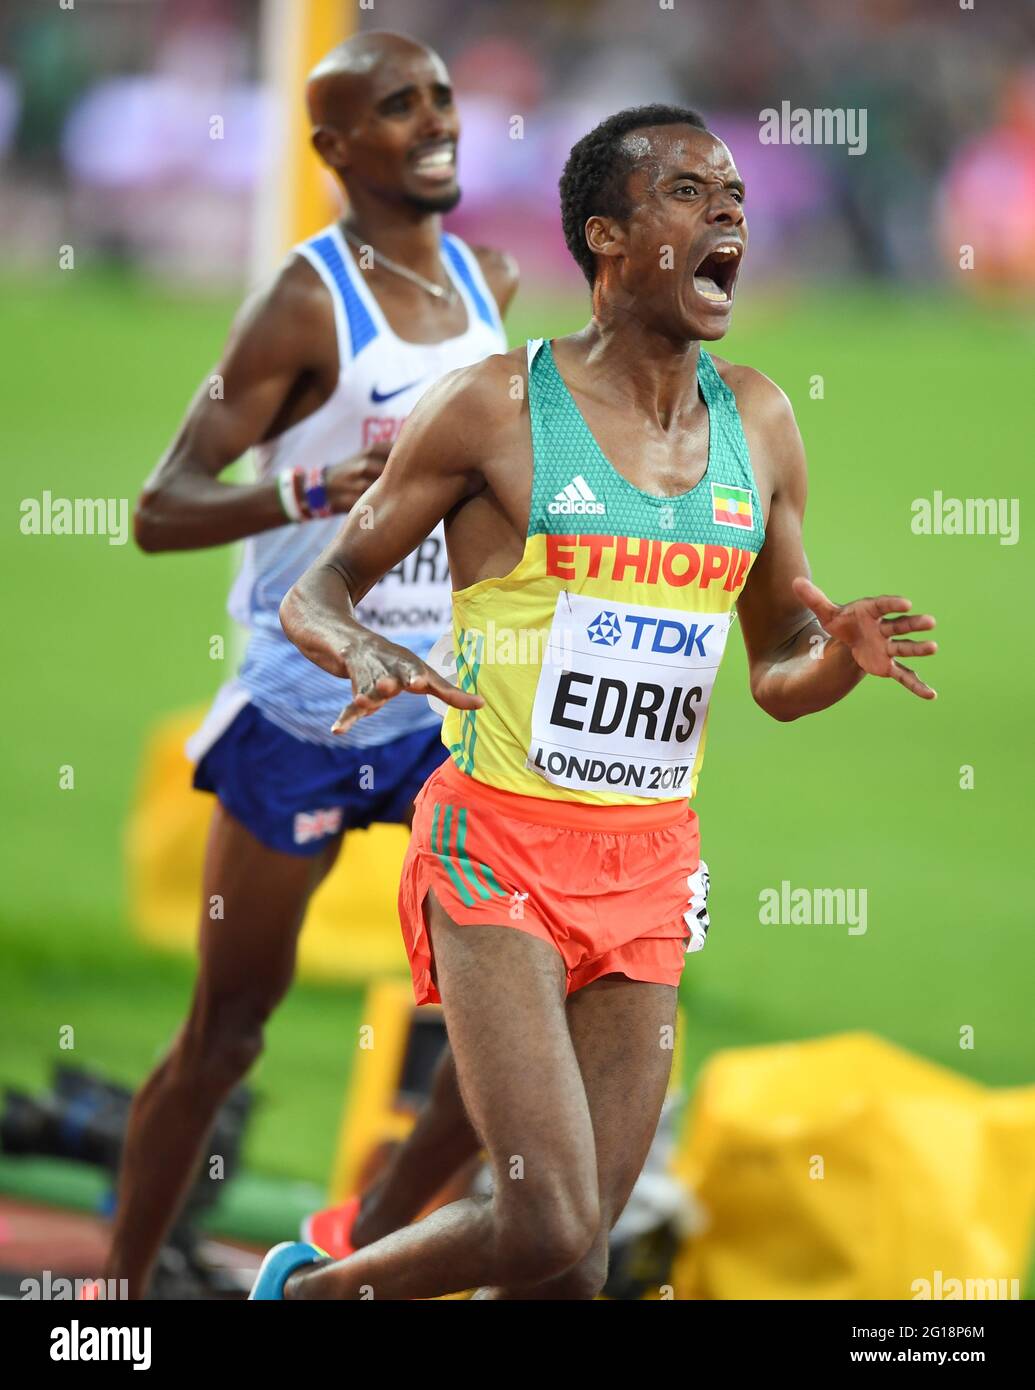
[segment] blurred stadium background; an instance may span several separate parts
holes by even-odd
[[[153,755],[156,732],[204,705],[227,674],[235,640],[223,607],[233,558],[224,550],[150,559],[98,537],[22,535],[20,503],[43,495],[133,498],[217,354],[236,303],[291,239],[285,217],[321,217],[319,175],[298,155],[308,194],[270,180],[299,147],[300,88],[285,96],[304,21],[400,29],[433,44],[451,66],[464,122],[459,158],[464,199],[449,223],[466,238],[511,249],[524,275],[508,327],[511,340],[569,332],[586,319],[587,295],[560,237],[555,180],[573,139],[618,107],[667,98],[698,106],[731,148],[747,183],[752,246],[724,356],[760,367],[794,402],[811,462],[807,547],[817,582],[837,596],[901,590],[938,615],[941,649],[929,677],[942,697],[932,708],[873,681],[835,711],[783,728],[751,705],[741,649],[731,643],[698,805],[713,879],[711,943],[685,972],[682,1077],[689,1096],[720,1051],[869,1032],[929,1062],[977,1086],[953,1092],[963,1110],[984,1114],[988,1086],[1015,1116],[968,1129],[909,1120],[907,1138],[932,1150],[873,1189],[902,1215],[938,1172],[945,1225],[972,1223],[980,1277],[1008,1250],[1031,1255],[1034,1094],[1035,1071],[1031,1001],[1030,719],[1035,683],[1026,618],[1033,573],[1024,527],[1032,459],[1035,278],[1035,18],[1022,4],[966,9],[933,1],[677,0],[378,0],[373,10],[316,0],[77,0],[73,7],[9,0],[0,19],[0,303],[4,348],[3,584],[6,634],[0,1082],[39,1093],[55,1060],[73,1061],[129,1086],[141,1079],[180,1021],[190,992],[196,885],[186,830],[181,860],[170,862],[161,822],[140,826],[142,788],[170,785]],[[225,1233],[271,1239],[329,1183],[367,984],[405,963],[393,941],[390,872],[345,914],[328,908],[303,978],[271,1024],[240,1176],[210,1224]],[[759,144],[759,112],[787,100],[795,107],[865,107],[868,149]],[[1021,498],[1021,540],[913,534],[911,504],[943,496]],[[759,893],[790,885],[868,890],[868,929],[759,923]],[[90,1207],[103,1198],[103,1177],[56,1163],[0,1156],[0,1192]],[[875,1096],[896,1094],[884,1053],[862,1051],[832,1068],[830,1114],[869,1066]],[[397,841],[358,841],[344,867],[364,880],[395,853]],[[172,866],[172,883],[145,882],[149,854]],[[756,1288],[743,1270],[720,1285],[727,1297]],[[210,637],[225,638],[226,659],[212,660]],[[60,1029],[72,1025],[75,1050],[60,1050]],[[61,766],[74,767],[74,790],[59,787]],[[58,268],[62,246],[74,248],[74,268]],[[335,952],[349,932],[364,948]]]

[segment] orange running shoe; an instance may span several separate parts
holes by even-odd
[[[360,1195],[354,1195],[341,1204],[309,1215],[301,1223],[301,1237],[303,1241],[317,1246],[336,1259],[343,1259],[356,1252],[351,1238],[354,1224],[358,1214],[360,1205]]]

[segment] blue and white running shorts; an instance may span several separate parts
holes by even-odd
[[[268,720],[253,704],[247,702],[196,764],[193,787],[215,793],[225,808],[267,847],[294,855],[311,856],[319,853],[334,836],[351,829],[365,828],[375,822],[405,824],[411,803],[426,780],[447,756],[439,726],[421,730],[377,746],[331,748],[297,739]]]

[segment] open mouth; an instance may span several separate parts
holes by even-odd
[[[456,172],[456,145],[451,141],[417,151],[411,158],[413,170],[421,177],[438,182],[446,182],[453,178]]]
[[[739,241],[727,241],[714,246],[696,268],[693,278],[694,289],[705,300],[720,305],[730,303],[740,266],[743,248]]]

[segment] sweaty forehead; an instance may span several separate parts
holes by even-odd
[[[724,179],[738,177],[730,152],[724,143],[711,133],[690,126],[672,125],[646,128],[631,132],[623,138],[622,146],[635,164],[629,178],[639,181],[644,190],[676,174],[700,170]]]

